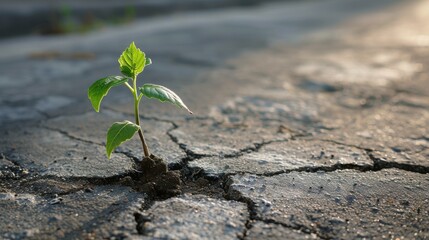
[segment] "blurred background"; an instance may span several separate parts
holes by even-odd
[[[71,0],[2,0],[0,12],[0,37],[8,37],[32,34],[48,35],[86,32],[106,26],[113,25],[125,24],[141,18],[192,11],[233,7],[240,7],[253,6],[269,2],[278,1],[282,0],[183,0],[179,1],[169,0],[126,0],[122,1],[108,0],[93,0],[89,1],[79,0],[75,1]]]

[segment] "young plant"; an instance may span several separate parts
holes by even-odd
[[[162,102],[169,102],[192,113],[183,102],[178,95],[169,89],[163,86],[152,84],[145,84],[141,87],[137,87],[137,77],[144,69],[144,68],[152,63],[151,59],[145,56],[145,53],[135,46],[133,41],[128,48],[122,53],[118,60],[121,72],[124,76],[109,76],[98,80],[91,85],[88,90],[88,96],[95,111],[99,112],[101,101],[107,94],[112,87],[123,85],[129,89],[134,99],[134,105],[135,123],[127,120],[120,122],[115,122],[110,128],[107,133],[106,149],[106,153],[109,159],[114,149],[123,143],[130,140],[137,132],[141,141],[145,157],[150,158],[150,152],[147,145],[140,125],[139,104],[143,96],[160,100]]]

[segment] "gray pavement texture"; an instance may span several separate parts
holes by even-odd
[[[114,27],[86,34],[50,37],[32,36],[0,41],[0,239],[429,239],[429,28],[429,1],[355,0],[326,0],[269,3],[248,8],[221,9],[202,12],[191,12],[141,20],[125,27]],[[109,161],[104,154],[106,129],[115,121],[133,118],[132,99],[126,88],[113,88],[103,102],[100,113],[94,113],[86,96],[87,87],[102,76],[118,74],[117,57],[132,40],[155,62],[142,73],[141,81],[162,84],[174,90],[195,113],[191,116],[167,104],[144,100],[141,105],[142,126],[152,152],[165,160],[171,170],[180,170],[182,194],[172,197],[152,196],[132,184],[140,176],[135,167],[143,158],[138,140],[128,142],[116,150]]]

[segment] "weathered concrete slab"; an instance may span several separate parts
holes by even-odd
[[[26,194],[4,193],[0,193],[0,205],[2,209],[2,213],[0,216],[0,237],[4,239],[55,239],[66,238],[70,239],[101,238],[114,236],[122,231],[126,231],[130,234],[136,233],[135,224],[132,208],[133,204],[139,203],[142,204],[144,200],[144,195],[133,192],[129,187],[111,186],[96,187],[92,192],[84,191],[80,191],[66,195],[54,198],[42,197],[36,195]],[[102,225],[103,222],[110,222],[109,226]],[[37,216],[37,221],[34,220],[34,216]],[[120,224],[119,220],[124,220]]]
[[[248,201],[252,207],[257,219],[273,221],[283,225],[304,229],[325,238],[340,238],[344,239],[363,238],[390,238],[423,239],[429,237],[429,221],[427,217],[429,213],[428,200],[429,175],[397,170],[384,170],[376,172],[362,172],[351,170],[342,170],[344,171],[311,173],[303,172],[295,172],[268,177],[250,175],[250,174],[232,176],[229,191],[229,196],[234,199],[242,199]]]
[[[126,120],[134,121],[134,116],[117,113],[107,110],[103,110],[99,113],[91,112],[82,115],[74,116],[60,117],[46,121],[43,125],[49,128],[67,132],[69,136],[102,145],[105,145],[107,131],[114,122]],[[177,144],[173,142],[167,133],[175,127],[172,123],[146,119],[141,119],[141,125],[144,130],[145,139],[152,153],[162,158],[171,166],[180,164],[182,159],[186,157],[186,155]],[[141,143],[137,135],[134,138],[120,146],[116,151],[124,153],[139,159],[144,156]]]
[[[228,155],[232,155],[237,154],[248,149],[253,149],[258,145],[268,141],[283,140],[289,138],[291,135],[278,132],[278,128],[253,128],[252,126],[248,126],[228,124],[224,124],[211,120],[198,120],[190,120],[182,124],[176,129],[172,130],[170,133],[173,138],[189,152],[195,155],[205,156]]]
[[[329,83],[337,85],[342,85],[348,87],[352,84],[364,85],[367,87],[384,87],[395,82],[410,78],[421,69],[421,65],[412,60],[409,53],[395,49],[376,49],[370,48],[359,51],[351,51],[351,48],[346,47],[332,51],[325,51],[320,54],[314,56],[311,61],[304,62],[295,69],[295,73],[299,78],[315,79],[324,83]]]
[[[151,238],[162,239],[236,239],[242,237],[245,229],[245,224],[248,218],[247,205],[238,202],[213,199],[203,195],[186,195],[155,203],[149,210],[144,211],[140,219],[139,230],[142,234]]]
[[[356,148],[337,144],[330,142],[314,140],[291,140],[283,142],[276,142],[264,145],[257,152],[253,152],[232,158],[212,157],[197,159],[188,163],[189,167],[202,168],[207,175],[216,175],[236,173],[270,174],[295,170],[301,170],[314,171],[318,169],[334,169],[344,167],[352,167],[364,169],[373,167],[373,162],[363,150]]]
[[[383,157],[388,161],[402,163],[413,164],[428,167],[429,163],[428,158],[422,152],[429,148],[429,142],[427,138],[429,135],[429,112],[425,109],[421,109],[404,106],[394,106],[389,105],[372,110],[360,115],[356,116],[354,123],[342,128],[328,132],[320,137],[369,149],[373,149],[379,151],[375,154]]]
[[[425,137],[429,134],[427,127],[429,123],[429,111],[400,106],[385,106],[355,117],[355,123],[346,129],[339,129],[326,134],[343,142],[371,149],[384,149],[386,148],[399,149],[415,147],[414,151],[418,151],[429,146],[429,142],[425,141]],[[413,126],[411,129],[407,126]]]
[[[305,233],[301,231],[285,227],[280,224],[270,223],[266,223],[258,221],[251,224],[251,228],[247,232],[245,240],[257,240],[261,239],[268,240],[282,240],[286,238],[292,240],[297,239],[295,240],[302,239],[320,239],[314,234]]]
[[[231,124],[251,125],[255,127],[283,126],[287,126],[291,129],[297,131],[310,131],[317,127],[321,123],[320,112],[322,107],[317,98],[302,94],[291,93],[286,90],[270,90],[272,91],[258,89],[257,95],[252,95],[244,97],[238,97],[228,101],[221,106],[212,108],[209,114],[217,120]]]
[[[8,159],[35,174],[48,176],[67,177],[87,177],[100,178],[121,175],[125,174],[133,169],[133,160],[122,154],[113,154],[109,161],[105,154],[105,150],[103,146],[93,143],[76,140],[60,132],[41,128],[22,128],[20,129],[14,129],[13,132],[6,130],[3,131],[4,138],[0,139],[0,152],[5,155]]]

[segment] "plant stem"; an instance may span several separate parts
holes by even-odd
[[[136,125],[138,125],[140,127],[138,131],[139,136],[142,143],[142,145],[145,157],[149,157],[150,155],[150,153],[147,144],[146,144],[142,129],[140,125],[139,107],[139,103],[141,98],[139,98],[137,89],[136,84],[136,76],[134,76],[133,79],[134,98],[134,105],[135,119]]]

